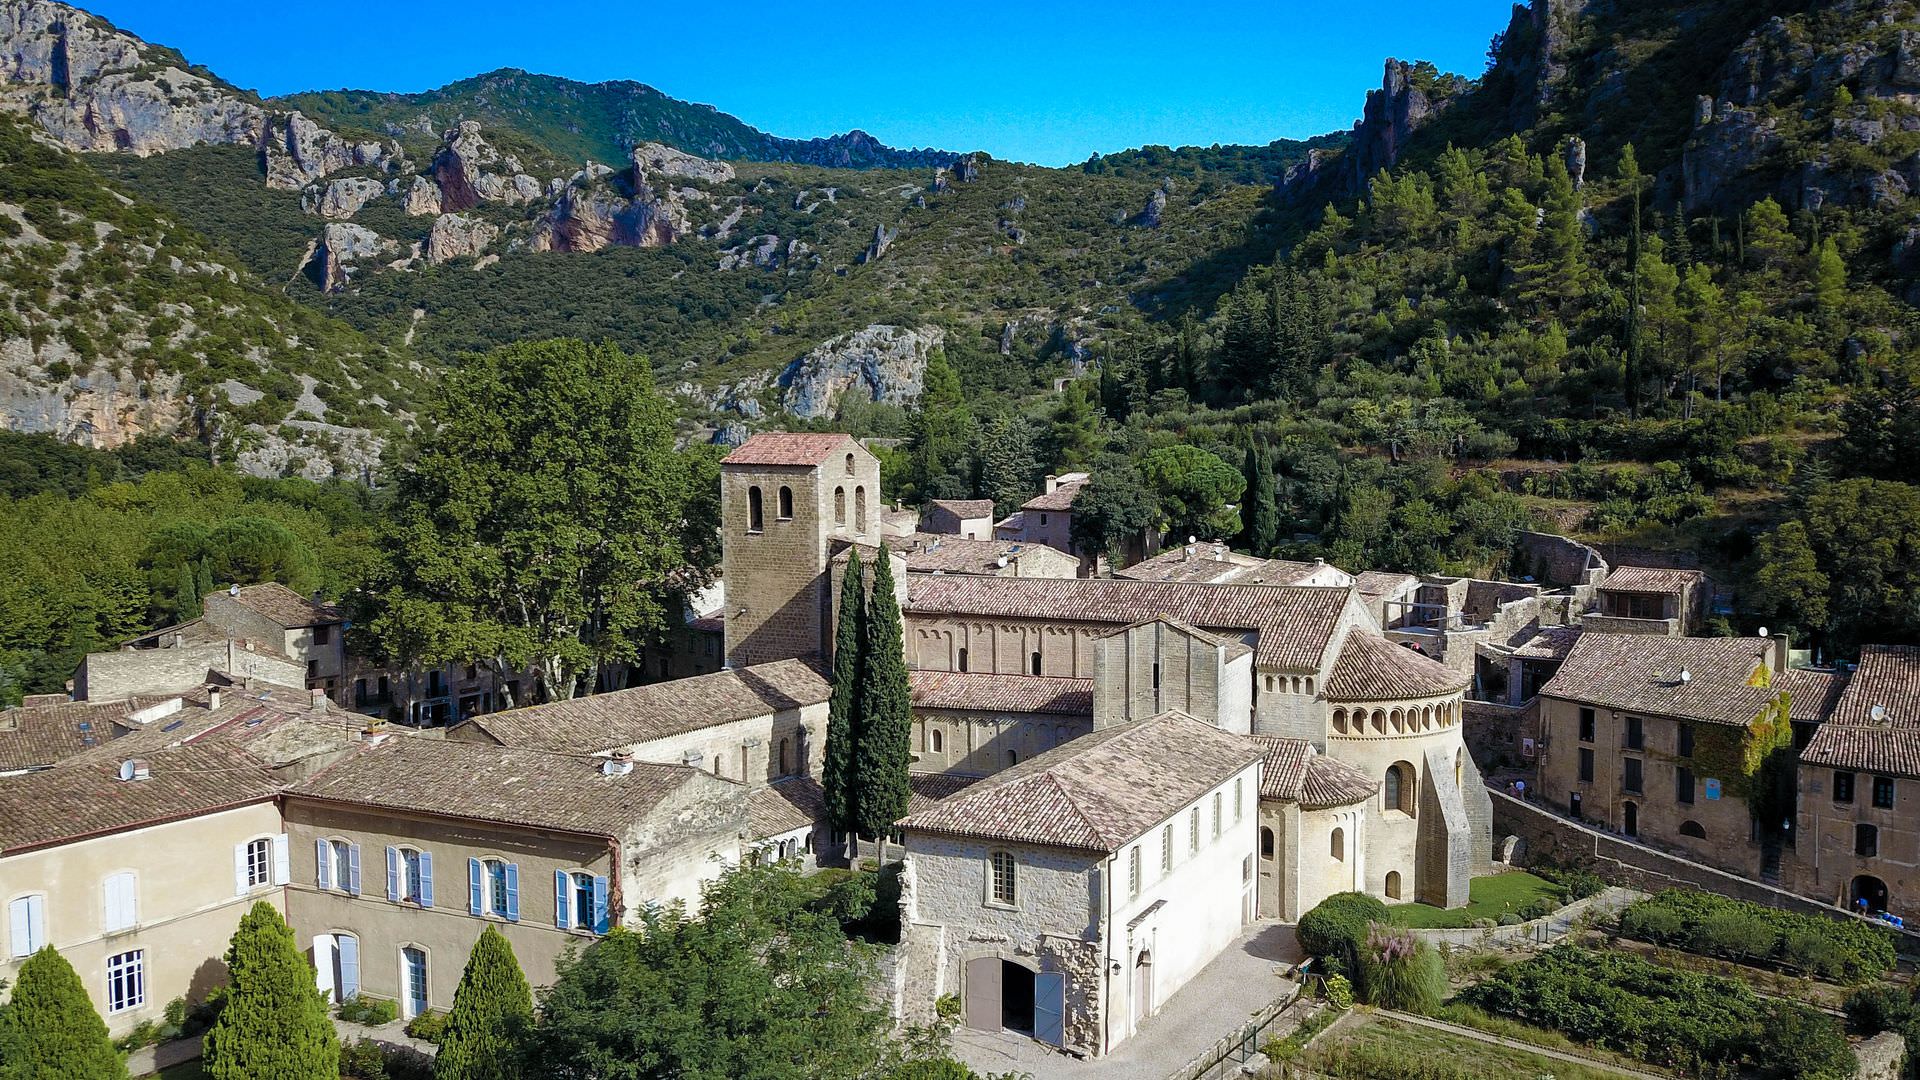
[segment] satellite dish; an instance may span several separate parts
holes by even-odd
[[[1886,721],[1887,717],[1887,711],[1884,705],[1875,704],[1870,708],[1870,718],[1875,723],[1882,723]]]
[[[1192,545],[1197,543],[1197,537],[1190,534],[1187,540],[1187,544]]]
[[[1691,677],[1691,670],[1683,669],[1680,674],[1680,683],[1685,684],[1690,683]]]
[[[1758,628],[1758,636],[1765,638],[1769,636],[1767,627],[1762,626]]]

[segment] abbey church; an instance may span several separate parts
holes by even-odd
[[[1256,919],[1294,920],[1331,893],[1355,889],[1388,900],[1459,906],[1491,859],[1491,802],[1461,738],[1465,675],[1389,640],[1355,587],[928,572],[883,534],[877,458],[847,435],[772,433],[750,438],[722,464],[726,658],[738,668],[830,653],[838,572],[854,547],[875,558],[886,543],[900,589],[914,704],[916,771],[953,778],[958,790],[902,819],[906,858],[907,991],[923,1011],[941,994],[958,996],[971,1026],[1011,1027],[1080,1053],[1105,1053]]]

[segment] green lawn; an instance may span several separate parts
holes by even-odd
[[[1327,1076],[1341,1078],[1379,1076],[1384,1068],[1396,1075],[1454,1077],[1505,1077],[1524,1078],[1550,1076],[1560,1080],[1618,1080],[1623,1075],[1598,1062],[1580,1065],[1384,1018],[1371,1018],[1315,1042],[1302,1061]]]
[[[1517,911],[1541,896],[1557,899],[1562,894],[1559,886],[1524,871],[1512,871],[1473,879],[1470,886],[1470,903],[1464,908],[1444,909],[1420,903],[1389,905],[1390,918],[1394,925],[1412,928],[1453,928],[1470,926],[1477,919],[1497,920],[1503,914]]]

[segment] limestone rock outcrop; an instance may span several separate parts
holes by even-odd
[[[324,292],[337,292],[348,284],[357,264],[395,252],[400,247],[397,243],[358,224],[334,221],[323,229],[313,257],[318,261],[318,275]]]
[[[313,180],[347,168],[370,167],[389,172],[401,165],[402,155],[395,144],[377,140],[356,142],[342,137],[295,111],[282,116],[270,117],[264,125],[259,146],[268,187],[283,190],[300,190]]]
[[[450,213],[437,217],[424,244],[423,255],[429,264],[438,265],[459,257],[477,257],[498,238],[500,231],[498,227],[488,222],[464,214]]]
[[[229,88],[180,67],[175,54],[158,50],[79,9],[46,0],[12,0],[0,5],[0,108],[27,114],[44,132],[71,149],[149,154],[201,144],[256,145],[264,128],[265,112]]]
[[[415,175],[407,185],[403,199],[403,208],[409,216],[438,216],[442,211],[442,199],[439,187],[426,175]]]
[[[351,217],[369,202],[386,194],[386,185],[367,177],[348,177],[309,187],[303,194],[302,203],[304,209],[325,218],[338,220]]]
[[[937,327],[908,328],[894,325],[876,324],[829,339],[792,362],[777,378],[783,406],[798,418],[828,417],[846,393],[858,393],[875,402],[905,405],[917,400],[921,394],[928,355],[944,343],[944,331]]]
[[[864,264],[876,261],[885,255],[898,235],[898,228],[890,229],[883,225],[876,225],[873,237],[858,259],[859,263]]]
[[[691,179],[714,183],[730,181],[735,178],[735,171],[729,163],[702,158],[655,142],[645,142],[634,147],[631,153],[631,162],[637,174],[643,177],[660,176]]]
[[[511,154],[503,154],[484,138],[478,122],[464,121],[444,134],[443,144],[431,163],[431,174],[441,193],[441,210],[450,212],[468,209],[484,201],[514,204],[535,201],[542,197],[545,185],[523,171],[520,161]]]
[[[1168,199],[1168,192],[1164,184],[1155,189],[1148,198],[1137,220],[1142,227],[1151,228],[1158,228],[1162,223]]]

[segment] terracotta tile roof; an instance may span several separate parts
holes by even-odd
[[[1309,758],[1299,801],[1303,809],[1311,810],[1350,805],[1369,799],[1380,790],[1381,783],[1348,763],[1317,753]]]
[[[1024,511],[1017,510],[995,523],[995,531],[1004,530],[1017,532],[1023,530],[1025,525]]]
[[[141,699],[150,703],[179,699],[182,707],[142,724],[122,724],[131,729],[108,745],[87,751],[74,760],[113,760],[152,753],[176,744],[223,744],[245,752],[267,767],[280,767],[338,750],[355,742],[367,719],[324,702],[320,710],[313,710],[308,692],[256,683],[253,688],[223,687],[218,708],[212,708],[209,692],[205,687],[169,698]]]
[[[234,597],[239,603],[285,628],[294,628],[340,621],[343,615],[335,606],[315,601],[277,582],[268,582],[240,588]]]
[[[662,800],[690,782],[731,783],[685,766],[635,762],[625,775],[606,775],[604,758],[393,734],[376,743],[360,743],[353,751],[304,782],[288,789],[288,795],[412,813],[423,812],[517,826],[622,837],[631,825],[649,815]]]
[[[1920,779],[1920,647],[1871,645],[1863,647],[1859,664],[1839,694],[1827,723],[1822,723],[1801,755],[1802,762]]]
[[[1646,593],[1675,594],[1704,580],[1704,572],[1697,570],[1628,566],[1621,566],[1612,570],[1600,585],[1599,589]]]
[[[171,648],[183,644],[197,644],[239,642],[244,650],[291,662],[293,658],[284,652],[278,644],[238,637],[202,618],[197,618],[185,622],[157,629],[126,641],[122,645],[137,651],[159,648]]]
[[[1077,567],[1077,560],[1055,549],[1035,543],[1003,539],[973,540],[947,534],[918,533],[888,546],[895,552],[903,555],[909,572],[933,572],[995,575],[1008,572],[997,563],[1003,558],[1011,565],[1027,555],[1038,561],[1046,560],[1069,567]]]
[[[271,799],[279,789],[266,767],[235,746],[215,743],[166,747],[138,755],[151,769],[148,780],[121,781],[118,777],[122,760],[133,755],[89,755],[38,771],[0,779],[0,854],[164,822]]]
[[[898,823],[905,830],[1109,853],[1137,838],[1262,756],[1249,740],[1176,712],[1161,716],[1095,731],[982,780],[922,811],[911,813]]]
[[[1749,724],[1778,694],[1773,688],[1748,685],[1771,643],[1758,638],[1698,638],[1592,632],[1581,634],[1563,665],[1541,691],[1543,695],[1626,711],[1664,715],[1737,726]]]
[[[916,670],[909,673],[912,705],[916,708],[1069,715],[1091,715],[1093,708],[1093,688],[1091,679],[950,672]]]
[[[1257,635],[1256,662],[1262,668],[1305,672],[1318,670],[1351,593],[1346,588],[1146,582],[1107,578],[1062,579],[916,575],[909,577],[909,613],[1085,622],[1127,626],[1162,613],[1211,631],[1236,635],[1251,631]]]
[[[1398,594],[1410,586],[1417,586],[1418,578],[1411,574],[1381,571],[1366,571],[1355,575],[1354,587],[1362,597],[1371,600]]]
[[[1848,674],[1842,671],[1807,669],[1790,669],[1774,674],[1773,687],[1789,691],[1791,720],[1805,722],[1822,722],[1830,718],[1849,680]]]
[[[1250,736],[1262,755],[1261,787],[1260,794],[1262,799],[1285,802],[1298,801],[1305,778],[1307,758],[1314,752],[1308,740],[1265,736]]]
[[[1432,697],[1458,692],[1470,682],[1469,676],[1366,630],[1355,630],[1346,636],[1337,659],[1323,686],[1324,696],[1330,701],[1382,701]]]
[[[1577,626],[1548,626],[1540,628],[1531,638],[1512,650],[1512,656],[1530,659],[1564,660],[1570,653],[1582,630]]]
[[[804,660],[788,660],[716,672],[558,702],[481,715],[466,722],[502,745],[567,753],[597,753],[753,717],[825,702],[831,695],[831,685],[814,666]]]
[[[971,519],[994,516],[995,502],[990,499],[964,500],[943,500],[937,499],[931,501],[931,505],[946,510],[958,519]]]
[[[1067,474],[1057,478],[1057,485],[1053,491],[1040,493],[1022,504],[1021,509],[1032,511],[1068,511],[1080,492],[1091,480],[1084,474]]]
[[[1867,645],[1862,647],[1860,660],[1835,708],[1833,720],[1842,723],[1886,723],[1898,727],[1920,727],[1920,646],[1900,645]],[[1876,721],[1874,714],[1876,705],[1884,711],[1884,716]]]
[[[819,781],[810,776],[793,776],[779,779],[749,795],[747,800],[749,824],[753,839],[763,839],[825,822],[825,796]],[[918,813],[978,781],[975,777],[940,774],[910,774],[909,813]]]
[[[114,724],[138,706],[130,702],[77,702],[63,700],[56,704],[29,705],[0,711],[0,772],[41,768],[109,741],[115,736]]]
[[[724,460],[722,464],[756,466],[772,465],[814,466],[822,463],[855,442],[850,436],[843,434],[823,434],[771,432],[754,435],[736,448]]]
[[[1301,584],[1311,577],[1332,570],[1343,584],[1350,583],[1351,577],[1325,563],[1278,559],[1263,559],[1230,551],[1222,544],[1201,544],[1176,547],[1116,572],[1115,576],[1134,580],[1283,585]]]

